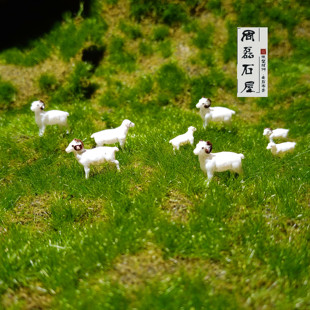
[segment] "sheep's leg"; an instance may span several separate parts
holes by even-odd
[[[68,124],[66,123],[63,124],[59,126],[61,127],[59,128],[64,129],[62,128],[66,129],[66,134],[69,134]]]
[[[204,183],[207,185],[205,186],[209,186],[211,179],[206,179]]]
[[[39,135],[40,137],[43,136],[43,135],[45,131],[45,127],[43,124],[39,129]]]
[[[123,150],[126,140],[127,139],[121,139],[123,140],[119,140],[120,146]]]
[[[119,162],[118,160],[114,160],[111,162],[115,164],[118,171],[120,171]]]
[[[203,124],[203,128],[206,128],[207,124],[206,120],[204,120]]]
[[[194,143],[194,139],[192,139],[190,140],[189,141],[192,146]]]
[[[90,168],[86,166],[84,166],[85,176],[86,179],[88,179],[90,170]]]
[[[231,123],[231,117],[230,116],[226,116],[225,118],[224,116],[224,122],[227,123]]]
[[[232,171],[240,175],[243,174],[242,165],[241,167],[241,162],[239,163],[240,162],[233,164],[232,167]]]
[[[208,186],[213,176],[213,172],[207,171],[207,175],[208,179],[207,178],[206,183]]]
[[[63,126],[66,130],[66,134],[69,134],[69,130],[67,120],[66,120]]]

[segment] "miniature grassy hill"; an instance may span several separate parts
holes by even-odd
[[[308,309],[310,305],[310,210],[309,206],[310,80],[310,1],[248,1],[219,0],[199,1],[94,0],[87,15],[82,8],[76,15],[65,14],[62,22],[56,24],[51,31],[21,47],[12,47],[0,53],[0,308],[13,309]],[[237,26],[263,26],[269,29],[269,98],[236,98],[236,42]],[[126,117],[137,125],[129,131],[125,149],[117,153],[121,170],[119,174],[111,164],[91,168],[90,178],[85,181],[83,168],[65,149],[73,138],[83,139],[86,149],[96,146],[90,135],[96,131],[119,126]],[[175,156],[168,140],[185,132],[189,126],[196,126],[195,141],[212,140],[214,152],[231,151],[244,154],[244,176],[237,177],[229,172],[216,173],[208,188],[192,147],[186,144]],[[39,99],[45,102],[46,110],[59,109],[69,112],[70,135],[51,125],[40,139],[30,103]],[[237,112],[231,125],[210,124],[205,130],[195,105],[202,96],[210,97],[215,106],[225,106]],[[289,140],[298,142],[294,153],[275,158],[266,148],[267,140],[262,134],[265,127],[290,128]]]

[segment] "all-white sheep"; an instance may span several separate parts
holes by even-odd
[[[31,106],[31,110],[36,113],[35,114],[35,120],[39,128],[39,136],[43,136],[45,129],[46,125],[58,125],[62,127],[68,127],[67,120],[68,115],[69,117],[69,113],[64,111],[56,110],[44,111],[45,105],[43,101],[39,100],[37,101],[32,102]],[[68,131],[67,129],[67,133],[69,133]]]
[[[119,142],[122,149],[124,147],[129,128],[133,127],[136,125],[129,120],[125,119],[119,127],[112,129],[108,129],[97,132],[91,135],[91,138],[94,138],[95,141],[97,146],[101,146],[105,144],[113,144]]]
[[[204,173],[207,174],[208,179],[207,183],[209,183],[213,176],[214,172],[220,172],[229,170],[236,173],[241,174],[243,173],[242,166],[242,159],[244,159],[244,155],[240,153],[240,154],[232,152],[227,152],[211,153],[212,149],[212,143],[209,141],[200,141],[196,146],[194,150],[194,154],[198,156],[201,168]]]
[[[265,136],[271,141],[273,141],[274,138],[287,138],[289,130],[290,129],[286,129],[280,128],[272,130],[271,128],[265,128],[263,134]]]
[[[200,115],[203,121],[203,127],[206,128],[206,127],[210,121],[229,123],[230,122],[232,117],[235,113],[236,112],[232,110],[224,107],[211,107],[211,100],[208,98],[202,97],[196,105],[197,106],[195,107],[200,109]]]
[[[192,126],[191,125],[188,129],[188,131],[184,134],[178,136],[169,141],[169,143],[171,143],[173,147],[173,150],[179,150],[180,146],[186,144],[190,143],[192,146],[194,142],[194,137],[193,135],[196,130],[196,128]]]
[[[276,144],[272,141],[270,141],[266,149],[268,150],[270,149],[272,154],[275,155],[285,154],[285,153],[289,152],[293,152],[296,145],[296,142],[286,142],[278,144]]]
[[[85,176],[88,180],[91,165],[99,165],[105,162],[110,162],[116,165],[117,170],[120,171],[119,165],[119,161],[115,159],[115,153],[120,150],[116,147],[99,147],[92,149],[85,149],[82,141],[78,139],[74,139],[68,146],[66,149],[67,153],[73,152],[77,160],[80,164],[84,166]]]

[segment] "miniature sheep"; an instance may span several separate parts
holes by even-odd
[[[196,128],[192,126],[191,125],[188,129],[188,131],[184,134],[178,136],[169,141],[169,143],[171,143],[173,147],[173,150],[179,150],[180,146],[186,144],[190,143],[192,146],[194,142],[194,138],[193,134],[196,130]]]
[[[278,144],[276,144],[272,141],[270,141],[266,149],[268,150],[270,149],[272,154],[275,155],[283,154],[289,152],[293,152],[296,145],[296,142],[286,142]]]
[[[286,129],[280,128],[272,130],[271,128],[265,128],[263,134],[265,136],[268,138],[269,138],[270,142],[273,141],[273,138],[287,138],[287,137],[289,130],[290,129]]]
[[[39,128],[39,136],[43,136],[45,129],[46,125],[58,125],[62,127],[68,127],[67,120],[68,115],[69,117],[69,113],[64,111],[56,110],[44,111],[45,105],[43,101],[39,100],[40,101],[36,101],[32,102],[31,106],[31,110],[36,113],[35,114],[35,120]],[[67,134],[69,133],[67,129]]]
[[[212,143],[209,141],[200,141],[196,146],[194,150],[194,154],[198,155],[200,166],[202,170],[208,177],[207,183],[208,185],[213,176],[214,172],[220,172],[224,171],[229,170],[236,173],[241,174],[243,173],[241,160],[244,159],[244,155],[239,153],[229,152],[223,152],[215,153],[211,154],[212,148]]]
[[[101,164],[105,162],[110,162],[116,165],[118,171],[120,171],[119,165],[119,161],[115,159],[115,153],[120,150],[116,147],[99,147],[92,149],[85,149],[82,141],[78,139],[73,139],[66,149],[67,153],[73,152],[77,160],[80,164],[84,166],[85,178],[88,179],[91,165],[97,165]]]
[[[197,106],[195,107],[200,109],[200,114],[203,121],[203,126],[205,129],[209,121],[214,121],[219,122],[221,121],[225,123],[229,123],[231,120],[232,115],[236,112],[232,110],[224,107],[210,107],[211,105],[211,100],[208,98],[202,97],[196,105]]]
[[[108,129],[97,132],[91,135],[91,138],[94,138],[97,146],[101,146],[105,144],[112,144],[118,142],[120,143],[120,147],[123,148],[125,144],[129,128],[133,127],[136,125],[130,121],[126,119],[125,119],[119,127],[112,129]]]

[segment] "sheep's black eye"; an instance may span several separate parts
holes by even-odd
[[[201,148],[204,149],[204,147]]]

